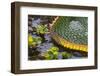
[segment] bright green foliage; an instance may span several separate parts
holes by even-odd
[[[42,38],[40,37],[35,37],[37,38],[32,38],[38,43],[36,44],[41,44],[42,42]]]
[[[46,60],[59,59],[58,55],[61,54],[62,55],[62,59],[65,59],[73,57],[72,56],[72,54],[67,52],[59,52],[59,48],[54,46],[50,48],[44,55],[44,56]]]
[[[48,50],[51,51],[53,53],[60,51],[59,50],[59,48],[55,46],[52,47]]]
[[[50,60],[53,59],[52,54],[49,54],[48,52],[46,53],[45,54],[45,58],[46,60]]]
[[[66,52],[62,52],[62,55],[63,59],[71,58],[72,56],[72,54]]]
[[[57,51],[53,53],[53,59],[58,59],[59,51],[58,53]]]
[[[28,44],[30,47],[33,43],[33,38],[30,34],[28,37]]]
[[[59,49],[59,48],[55,46],[54,46],[49,49],[48,50],[45,55],[45,58],[48,60],[54,59],[58,59],[58,57],[59,51],[58,53]]]
[[[37,33],[40,34],[44,34],[48,33],[48,30],[46,26],[44,25],[39,25],[37,28]]]
[[[34,37],[30,35],[28,37],[28,45],[34,47],[38,44],[40,44],[42,42],[42,38],[40,37]]]

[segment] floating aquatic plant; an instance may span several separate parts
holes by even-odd
[[[45,52],[44,56],[47,60],[54,59],[58,59],[58,57],[59,51],[58,53],[59,49],[59,48],[55,46],[52,46],[52,47],[48,49],[46,53]]]
[[[56,23],[53,23],[52,27],[52,31],[50,31],[54,34],[52,34],[52,38],[59,44],[67,48],[78,50],[84,51],[87,52],[87,41],[88,35],[87,34],[88,30],[87,27],[88,23],[87,25],[88,18],[86,17],[66,17],[62,16],[64,17],[60,17],[54,22]]]
[[[29,35],[28,38],[28,42],[29,46],[30,46],[34,47],[42,42],[42,38],[40,37],[34,37],[31,35]]]
[[[62,58],[63,59],[67,59],[72,57],[72,54],[67,52],[59,52],[59,48],[54,46],[50,48],[44,55],[45,59],[48,60],[54,59],[58,59]]]
[[[44,34],[48,33],[48,30],[46,25],[39,25],[37,28],[37,33],[40,34]]]
[[[63,52],[61,53],[62,55],[63,60],[64,59],[71,58],[72,56],[73,55],[67,52]]]
[[[84,56],[80,53],[76,51],[76,53],[75,54],[71,52],[68,51],[71,50],[72,52],[72,49],[76,50],[80,50],[84,51],[85,50],[86,52],[87,48],[86,48],[82,45],[80,44],[84,44],[87,45],[87,38],[88,34],[86,33],[88,33],[87,24],[87,17],[67,17],[61,16],[63,17],[59,16],[60,17],[54,16],[56,17],[52,16],[31,16],[31,19],[29,19],[30,23],[29,21],[28,28],[28,47],[29,51],[28,56],[29,54],[29,60],[45,60],[62,59],[77,58],[82,57]],[[76,45],[79,44],[78,46]]]

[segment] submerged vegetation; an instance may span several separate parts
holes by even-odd
[[[56,16],[41,16],[29,15],[28,18],[28,56],[29,60],[49,60],[58,59],[56,60],[60,59],[79,58],[87,57],[87,53],[81,52],[77,50],[73,51],[73,49],[67,48],[66,48],[63,46],[58,44],[52,37],[50,30],[52,22],[55,20]],[[68,35],[67,36],[68,32],[67,34],[66,30],[67,32],[66,27],[68,26],[58,26],[60,28],[55,27],[55,31],[57,31],[61,36],[66,38]],[[61,24],[64,24],[64,23],[63,20]],[[60,22],[56,23],[57,26],[57,24],[61,25],[58,23]],[[62,29],[62,27],[64,27],[65,29]],[[65,25],[67,24],[65,22],[65,24]],[[73,30],[73,25],[72,28]],[[71,38],[70,40],[72,41]],[[64,31],[61,31],[62,30]],[[57,41],[57,38],[56,39]]]

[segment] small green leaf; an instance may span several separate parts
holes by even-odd
[[[62,52],[62,55],[63,59],[71,58],[72,56],[72,54],[66,52]]]

